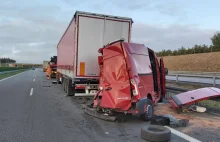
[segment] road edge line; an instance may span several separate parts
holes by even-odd
[[[33,88],[31,88],[30,95],[31,97],[33,94]]]
[[[183,133],[174,129],[167,126],[164,126],[171,130],[171,134],[172,133],[188,141],[193,142],[202,142],[192,137],[190,137],[190,136]]]

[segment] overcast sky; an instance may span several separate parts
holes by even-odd
[[[76,10],[120,16],[132,17],[134,23],[132,29],[132,41],[135,42],[142,43],[156,51],[159,51],[165,49],[177,49],[182,46],[186,47],[190,47],[196,44],[211,44],[210,38],[215,32],[220,30],[220,17],[219,19],[220,8],[219,10],[220,0],[140,0],[133,1],[123,0],[0,0],[0,57],[9,57],[14,59],[18,62],[33,63],[42,63],[43,60],[48,60],[51,56],[56,55],[56,46]]]

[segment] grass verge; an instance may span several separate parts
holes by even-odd
[[[0,67],[0,72],[7,71],[16,70],[23,69],[25,68],[19,67]]]
[[[22,72],[26,71],[28,70],[19,70],[21,71],[17,71],[8,73],[0,74],[0,80],[1,80],[8,77],[18,74]]]

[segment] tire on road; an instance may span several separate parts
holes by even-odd
[[[166,142],[170,141],[171,137],[171,131],[167,128],[162,126],[156,125],[148,125],[148,126],[141,129],[141,137],[146,140],[148,141],[155,142]]]

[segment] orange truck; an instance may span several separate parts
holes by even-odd
[[[49,64],[49,61],[43,61],[43,65],[42,69],[43,67],[43,72],[46,72],[48,66],[49,66],[48,62]]]
[[[51,64],[47,67],[46,72],[46,76],[50,78],[56,78],[57,71],[57,67],[56,64]]]

